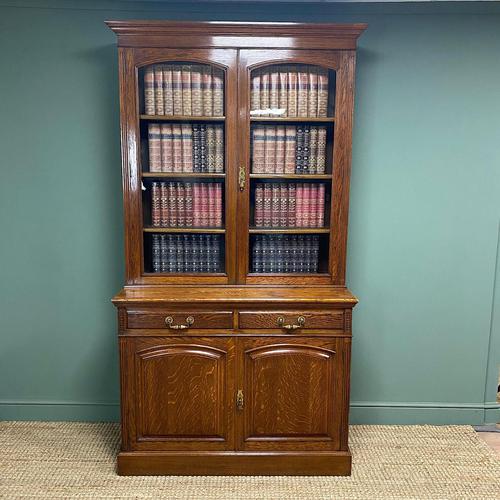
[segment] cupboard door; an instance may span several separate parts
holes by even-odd
[[[245,450],[340,450],[344,445],[340,430],[347,426],[347,404],[346,380],[349,346],[344,339],[320,340],[305,337],[279,340],[244,340],[241,352],[243,371],[240,383],[244,401],[238,413],[240,433],[239,448]]]
[[[234,361],[232,340],[192,337],[188,338],[175,338],[127,339],[132,376],[128,381],[128,389],[133,392],[130,404],[133,416],[132,450],[225,450],[234,448],[233,437],[233,379]]]

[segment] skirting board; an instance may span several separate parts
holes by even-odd
[[[494,402],[483,404],[442,403],[352,402],[350,412],[350,424],[432,424],[436,425],[457,424],[481,425],[500,422],[500,405]],[[115,403],[47,402],[0,401],[0,420],[25,420],[110,422],[119,421],[119,405]]]

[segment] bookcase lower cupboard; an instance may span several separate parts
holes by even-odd
[[[345,286],[345,272],[356,40],[367,25],[272,23],[186,23],[162,21],[107,21],[118,37],[126,273],[125,287],[112,299],[118,312],[121,390],[121,450],[118,456],[118,473],[125,475],[165,474],[348,475],[352,469],[348,442],[349,384],[353,308],[358,301]]]

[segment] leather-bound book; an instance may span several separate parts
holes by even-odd
[[[182,132],[181,125],[177,123],[172,123],[172,139],[173,161],[173,172],[183,172],[183,162],[182,139]]]
[[[208,187],[206,183],[201,183],[200,186],[200,227],[208,227],[209,223],[209,198]]]
[[[197,228],[201,227],[201,201],[202,203],[201,196],[201,192],[200,183],[193,183],[193,227]]]
[[[181,182],[177,182],[176,185],[177,212],[177,223],[178,227],[185,227],[186,218],[185,209],[185,190],[184,186]]]
[[[175,273],[177,270],[177,243],[176,245],[177,240],[175,235],[167,235],[166,241],[167,253],[167,272],[171,273]]]
[[[250,93],[250,111],[256,111],[260,110],[260,70],[255,70],[251,72]]]
[[[222,195],[223,188],[222,183],[215,183],[215,214],[214,223],[215,227],[222,227],[223,215],[222,217],[223,210]]]
[[[329,83],[328,80],[328,71],[323,68],[319,68],[318,71],[318,117],[327,117],[328,105],[328,87]]]
[[[169,214],[168,195],[168,191],[167,184],[163,181],[160,185],[160,225],[163,227],[168,227],[170,224]]]
[[[182,65],[181,69],[182,91],[182,114],[185,116],[192,116],[192,99],[191,76],[191,65]]]
[[[302,192],[302,213],[301,215],[302,227],[310,227],[310,212],[311,190],[311,185],[303,183]]]
[[[308,227],[318,227],[318,184],[312,184],[308,186],[310,194],[309,199],[309,208]]]
[[[177,210],[177,192],[176,187],[174,182],[170,182],[167,184],[168,190],[168,199],[169,223],[169,227],[178,227]]]
[[[304,227],[304,184],[298,183],[296,186],[296,227]]]
[[[304,126],[300,125],[296,129],[296,147],[295,154],[296,152],[295,163],[295,171],[298,175],[304,173],[303,155],[304,145]]]
[[[164,115],[164,111],[163,82],[163,70],[161,65],[154,65],[154,75],[155,87],[154,85],[155,93],[155,111],[156,115]]]
[[[201,143],[201,139],[200,124],[193,124],[192,128],[193,142],[193,172],[201,172],[200,151]]]
[[[181,66],[178,64],[172,66],[172,75],[173,97],[173,107],[174,115],[179,116],[183,114],[183,94],[182,79]]]
[[[280,185],[274,182],[271,186],[271,227],[280,227],[280,208],[281,204],[280,195]]]
[[[315,67],[310,67],[308,75],[309,77],[308,107],[308,117],[318,117],[318,75],[317,71]]]
[[[152,234],[152,268],[154,273],[158,273],[161,272],[161,257],[160,238],[160,234]]]
[[[173,147],[172,132],[172,128],[171,124],[160,124],[161,138],[161,172],[173,172]]]
[[[224,173],[224,129],[222,124],[218,124],[214,126],[215,130],[215,173]]]
[[[155,115],[155,89],[154,68],[152,65],[145,67],[144,76],[144,111],[146,115]]]
[[[310,144],[310,125],[306,125],[304,128],[304,139],[302,157],[302,173],[306,174],[310,173],[309,170],[309,166]]]
[[[252,173],[265,173],[265,127],[258,125],[252,128]]]
[[[317,207],[317,227],[323,228],[325,224],[325,198],[326,194],[325,189],[325,184],[321,183],[318,187],[317,200],[318,200]]]
[[[207,125],[203,124],[200,127],[200,172],[204,173],[208,172],[208,165],[207,160],[208,162],[207,139],[207,135],[206,131]]]
[[[279,109],[283,111],[280,115],[282,117],[288,117],[288,84],[287,79],[288,73],[286,67],[281,66],[278,68],[279,74],[279,82],[278,86],[279,100]]]
[[[160,125],[156,123],[148,123],[148,139],[149,161],[149,172],[161,172],[162,168],[161,145],[161,134]]]
[[[151,219],[153,227],[159,227],[161,224],[161,200],[160,187],[158,182],[153,182],[151,186]]]
[[[275,172],[277,173],[284,173],[285,161],[285,126],[276,126],[276,149]]]
[[[207,153],[207,170],[209,173],[213,173],[216,171],[215,166],[215,146],[216,148],[215,139],[215,129],[213,125],[206,125]]]
[[[287,226],[292,228],[297,226],[296,213],[296,184],[292,183],[293,184],[288,184],[288,199]]]
[[[212,72],[213,111],[213,116],[223,116],[224,112],[223,98],[224,94],[224,74],[223,70],[219,68],[213,67]]]
[[[216,225],[215,221],[216,217],[216,189],[214,183],[207,183],[208,195],[208,208],[207,227],[215,227]]]
[[[263,227],[264,207],[264,189],[262,183],[257,183],[255,189],[255,194],[254,217],[254,223],[255,227]]]
[[[285,148],[284,171],[286,173],[295,173],[296,163],[296,135],[297,135],[295,126],[285,126]]]
[[[212,80],[212,76],[211,67],[207,65],[202,65],[202,70],[201,78],[202,86],[203,116],[213,116],[213,101]]]
[[[181,124],[182,142],[182,156],[183,172],[193,172],[193,141],[192,124]]]
[[[185,227],[189,228],[193,227],[193,186],[191,182],[186,182],[184,186],[184,194],[185,200],[184,204],[185,216]]]
[[[181,273],[185,272],[185,263],[184,248],[182,240],[182,235],[174,235],[175,244],[176,252],[176,272]]]
[[[280,202],[279,209],[279,226],[284,228],[288,226],[288,208],[289,190],[288,187],[290,186],[284,183],[279,184],[279,198]]]
[[[297,71],[295,66],[289,66],[288,69],[287,87],[288,89],[287,111],[288,117],[297,117],[298,107],[297,109],[298,86],[298,76]]]
[[[261,75],[260,92],[260,103],[261,109],[264,113],[260,113],[260,116],[269,116],[270,101],[270,97],[269,93],[270,89],[270,76],[267,71],[263,71]]]
[[[264,147],[265,145],[265,164],[264,173],[275,173],[276,153],[276,127],[274,126],[267,125],[264,130],[265,134]]]
[[[278,90],[279,82],[279,76],[278,69],[275,65],[271,70],[269,78],[269,101],[271,112],[271,116],[278,116],[279,102],[279,88]]]
[[[201,73],[201,65],[196,64],[192,66],[191,75],[191,100],[192,116],[202,116],[203,114],[202,84],[201,83],[202,76]]]
[[[309,158],[308,169],[310,174],[314,174],[317,173],[317,163],[318,141],[318,126],[310,126],[309,143]]]
[[[264,186],[264,190],[263,196],[264,194],[263,207],[263,226],[268,228],[272,227],[271,220],[272,195],[271,185],[266,183]]]
[[[307,117],[308,109],[308,95],[309,79],[307,70],[307,66],[300,66],[298,72],[298,81],[297,104],[297,117]]]
[[[173,115],[173,85],[172,66],[168,65],[163,65],[163,93],[164,111],[164,115]]]
[[[321,174],[325,174],[326,156],[326,144],[327,132],[326,127],[318,127],[318,144],[316,164],[316,173]]]
[[[168,272],[168,238],[167,240],[166,235],[163,234],[161,235],[160,236],[160,259],[161,267],[160,272],[165,273],[163,272]]]

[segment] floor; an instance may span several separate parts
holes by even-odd
[[[70,499],[75,498],[102,499],[113,498],[188,499],[273,500],[320,499],[365,500],[482,499],[487,500],[500,499],[500,456],[483,441],[498,438],[487,433],[479,433],[469,426],[384,426],[374,425],[352,426],[350,430],[350,446],[353,456],[353,468],[351,477],[322,476],[318,477],[243,476],[239,477],[154,476],[121,477],[116,474],[116,454],[120,445],[119,429],[116,424],[94,424],[79,422],[0,422],[0,498],[10,499],[19,498]]]

